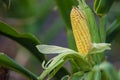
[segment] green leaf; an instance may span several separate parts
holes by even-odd
[[[68,43],[69,48],[74,50],[77,51],[77,49],[75,41],[73,34],[73,31],[71,29],[67,29],[67,31]]]
[[[36,46],[38,50],[42,53],[49,54],[56,54],[59,53],[57,54],[64,53],[78,53],[76,51],[66,48],[52,45],[38,45]]]
[[[99,23],[100,31],[99,29],[100,33],[101,41],[102,42],[104,43],[106,40],[106,29],[107,19],[107,15],[103,15],[105,16],[100,17],[100,25]]]
[[[100,68],[102,72],[103,75],[104,73],[104,75],[107,79],[108,80],[118,80],[118,73],[117,72],[111,64],[107,62],[102,62],[104,63],[100,64]]]
[[[100,65],[95,65],[90,72],[86,73],[85,74],[84,76],[85,80],[101,80],[101,72],[99,66]]]
[[[34,35],[30,34],[21,34],[17,32],[13,29],[11,28],[12,27],[2,22],[0,22],[0,34],[1,34],[10,38],[17,42],[28,49],[28,50],[32,52],[32,54],[38,58],[42,64],[43,60],[45,60],[45,56],[39,52],[35,46],[41,43],[39,41]]]
[[[77,50],[74,38],[72,30],[70,18],[70,14],[72,7],[73,6],[77,5],[77,2],[74,0],[55,0],[59,11],[60,11],[60,13],[66,25],[66,29],[68,38],[68,44],[71,49],[76,50]]]
[[[109,3],[108,0],[95,0],[94,3],[94,10],[96,14],[100,16],[105,16],[103,15],[107,14],[110,9],[112,5],[115,0],[109,0]]]
[[[94,80],[101,80],[101,72],[99,66],[100,65],[96,65],[96,67],[95,65],[92,71],[94,72]]]
[[[65,22],[66,26],[66,27],[71,29],[73,27],[71,27],[70,14],[72,7],[73,6],[77,5],[77,3],[73,0],[55,0],[58,7],[58,9],[60,12]]]
[[[105,41],[110,42],[115,39],[115,38],[119,32],[120,30],[120,18],[119,18],[115,20],[114,20],[112,24],[108,27],[107,32],[107,39],[106,37],[107,40]]]
[[[0,53],[0,66],[2,66],[6,68],[10,69],[19,73],[29,78],[30,79],[37,80],[37,76],[25,68],[18,64],[13,60],[3,53]]]

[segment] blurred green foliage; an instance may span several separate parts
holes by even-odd
[[[54,38],[64,29],[66,30],[68,40],[68,44],[67,45],[72,49],[77,51],[73,35],[71,27],[70,18],[70,13],[72,6],[74,6],[78,5],[77,0],[0,0],[0,14],[1,20],[12,25],[8,27],[17,26],[14,28],[18,29],[18,31],[25,33],[32,33],[40,39],[41,43],[43,43],[47,44],[51,43]],[[94,4],[95,8],[94,9],[96,13],[97,16],[98,14],[101,18],[102,17],[101,14],[103,14],[108,17],[106,17],[106,22],[102,22],[108,24],[105,24],[107,29],[102,28],[101,30],[105,29],[104,30],[104,31],[100,33],[104,35],[101,37],[105,37],[106,36],[106,42],[110,42],[110,43],[115,40],[120,43],[120,36],[119,38],[120,32],[120,11],[119,9],[120,5],[120,1],[118,0],[109,0],[111,1],[105,0],[95,0],[96,2],[96,4]],[[35,49],[34,45],[31,48],[31,44],[32,42],[34,43],[34,41],[28,42],[27,41],[28,41],[32,39],[29,39],[33,37],[30,36],[26,38],[29,38],[25,41],[24,40],[26,37],[20,36],[20,39],[17,39],[18,42],[23,45],[26,46],[24,43],[28,43],[27,48],[32,51],[33,55],[35,55],[36,51],[32,50],[33,48]],[[6,35],[10,37],[15,39],[16,37],[18,38],[19,36],[19,32],[17,36],[13,36],[17,33],[15,32],[12,37],[9,35],[13,34],[10,32],[3,28],[2,23],[0,26],[1,29],[0,29],[2,33],[1,34]],[[63,76],[67,74],[67,72],[63,67],[62,70],[58,72],[56,75],[57,80],[58,80]],[[40,58],[41,63],[44,59],[43,56],[41,59],[37,54],[36,57]],[[57,11],[59,11],[61,16],[62,16],[63,20],[58,15]],[[63,75],[58,75],[62,72],[61,71],[65,71]],[[40,43],[35,41],[36,45],[37,44],[41,44]],[[55,19],[51,18],[51,16],[56,18]],[[2,29],[4,29],[4,34],[3,34]],[[99,23],[99,28],[101,25],[101,23]],[[103,43],[105,40],[105,39],[103,39]],[[103,21],[103,19],[100,20]],[[47,24],[49,25],[44,25]],[[50,17],[50,21],[49,19]],[[65,25],[65,29],[64,27]],[[45,30],[44,28],[45,26]],[[61,40],[62,42],[62,39]]]

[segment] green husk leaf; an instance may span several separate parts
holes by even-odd
[[[37,76],[22,66],[18,64],[13,60],[3,53],[0,53],[0,66],[10,69],[19,73],[25,76],[30,79],[37,80]]]
[[[93,44],[91,51],[89,52],[93,59],[94,63],[95,64],[99,64],[105,59],[104,54],[105,49],[106,50],[110,50],[111,49],[110,46],[112,44],[104,43],[93,43],[92,46]]]
[[[40,76],[39,78],[38,76],[38,80],[42,80],[46,77],[44,76],[47,76],[50,72],[56,70],[54,69],[58,67],[61,68],[58,66],[61,66],[67,61],[71,59],[73,59],[77,66],[76,67],[78,66],[81,70],[86,71],[90,70],[91,67],[90,64],[77,53],[64,53],[60,54],[57,56],[50,60],[50,62],[49,62],[44,66],[45,70],[44,71]]]
[[[92,11],[89,7],[85,2],[85,0],[77,0],[79,1],[79,5],[78,6],[81,11],[84,12],[85,15],[87,20],[90,32],[92,41],[94,43],[99,43],[100,41],[100,35],[98,30],[98,26],[97,26],[95,18]]]

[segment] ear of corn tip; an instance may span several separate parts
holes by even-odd
[[[73,32],[77,47],[78,51],[81,55],[85,55],[88,54],[89,50],[90,51],[92,43],[91,42],[90,32],[89,31],[87,21],[83,12],[78,9],[77,7],[73,7],[71,11],[70,17],[71,19],[71,21]]]

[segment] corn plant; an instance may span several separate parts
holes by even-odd
[[[58,56],[57,56],[53,58],[45,64],[45,62],[42,63],[44,69],[45,69],[38,79],[41,80],[43,80],[48,74],[48,80],[50,80],[65,62],[70,61],[72,67],[74,65],[73,71],[71,75],[67,75],[62,78],[62,80],[119,80],[118,75],[118,73],[113,67],[105,58],[104,52],[111,49],[110,46],[111,45],[110,43],[106,43],[106,15],[109,10],[111,5],[112,5],[113,1],[107,5],[108,7],[104,9],[105,5],[107,2],[102,0],[95,0],[94,7],[95,12],[100,18],[101,19],[99,23],[100,23],[100,26],[97,25],[93,13],[84,0],[78,0],[79,4],[78,6],[74,6],[74,4],[70,13],[70,18],[72,26],[72,29],[76,44],[77,48],[77,51],[72,50],[61,47],[49,45],[37,45],[37,49],[38,48],[40,52],[48,54],[50,53],[55,54],[53,53],[58,53]]]
[[[69,47],[71,48],[66,48],[58,46],[52,45],[42,44],[34,35],[28,34],[21,34],[17,32],[8,25],[3,22],[0,22],[0,34],[4,35],[14,40],[22,45],[32,52],[35,57],[39,60],[43,69],[44,69],[42,73],[38,76],[22,66],[17,63],[12,59],[3,53],[1,51],[0,56],[0,66],[10,69],[24,75],[25,76],[29,79],[32,80],[43,80],[47,79],[48,80],[54,79],[55,80],[120,80],[120,72],[115,69],[111,63],[109,63],[105,56],[105,51],[110,50],[111,48],[111,43],[109,43],[108,44],[110,35],[115,31],[117,30],[120,25],[119,19],[115,20],[108,29],[107,31],[106,27],[107,19],[107,15],[114,1],[113,0],[107,1],[109,0],[95,0],[94,3],[94,11],[100,20],[99,21],[99,25],[97,25],[97,22],[92,11],[88,5],[86,4],[85,0],[80,0],[76,1],[70,0],[55,0],[59,10],[60,10],[61,14],[62,15],[67,26],[67,31],[69,42]],[[48,61],[47,62],[45,55],[43,54],[59,54]],[[70,62],[71,70],[70,72],[63,67],[66,62]],[[66,5],[67,2],[70,2],[70,5]],[[61,7],[60,3],[64,3]],[[64,10],[63,7],[67,7]],[[68,9],[69,13],[66,13]]]

